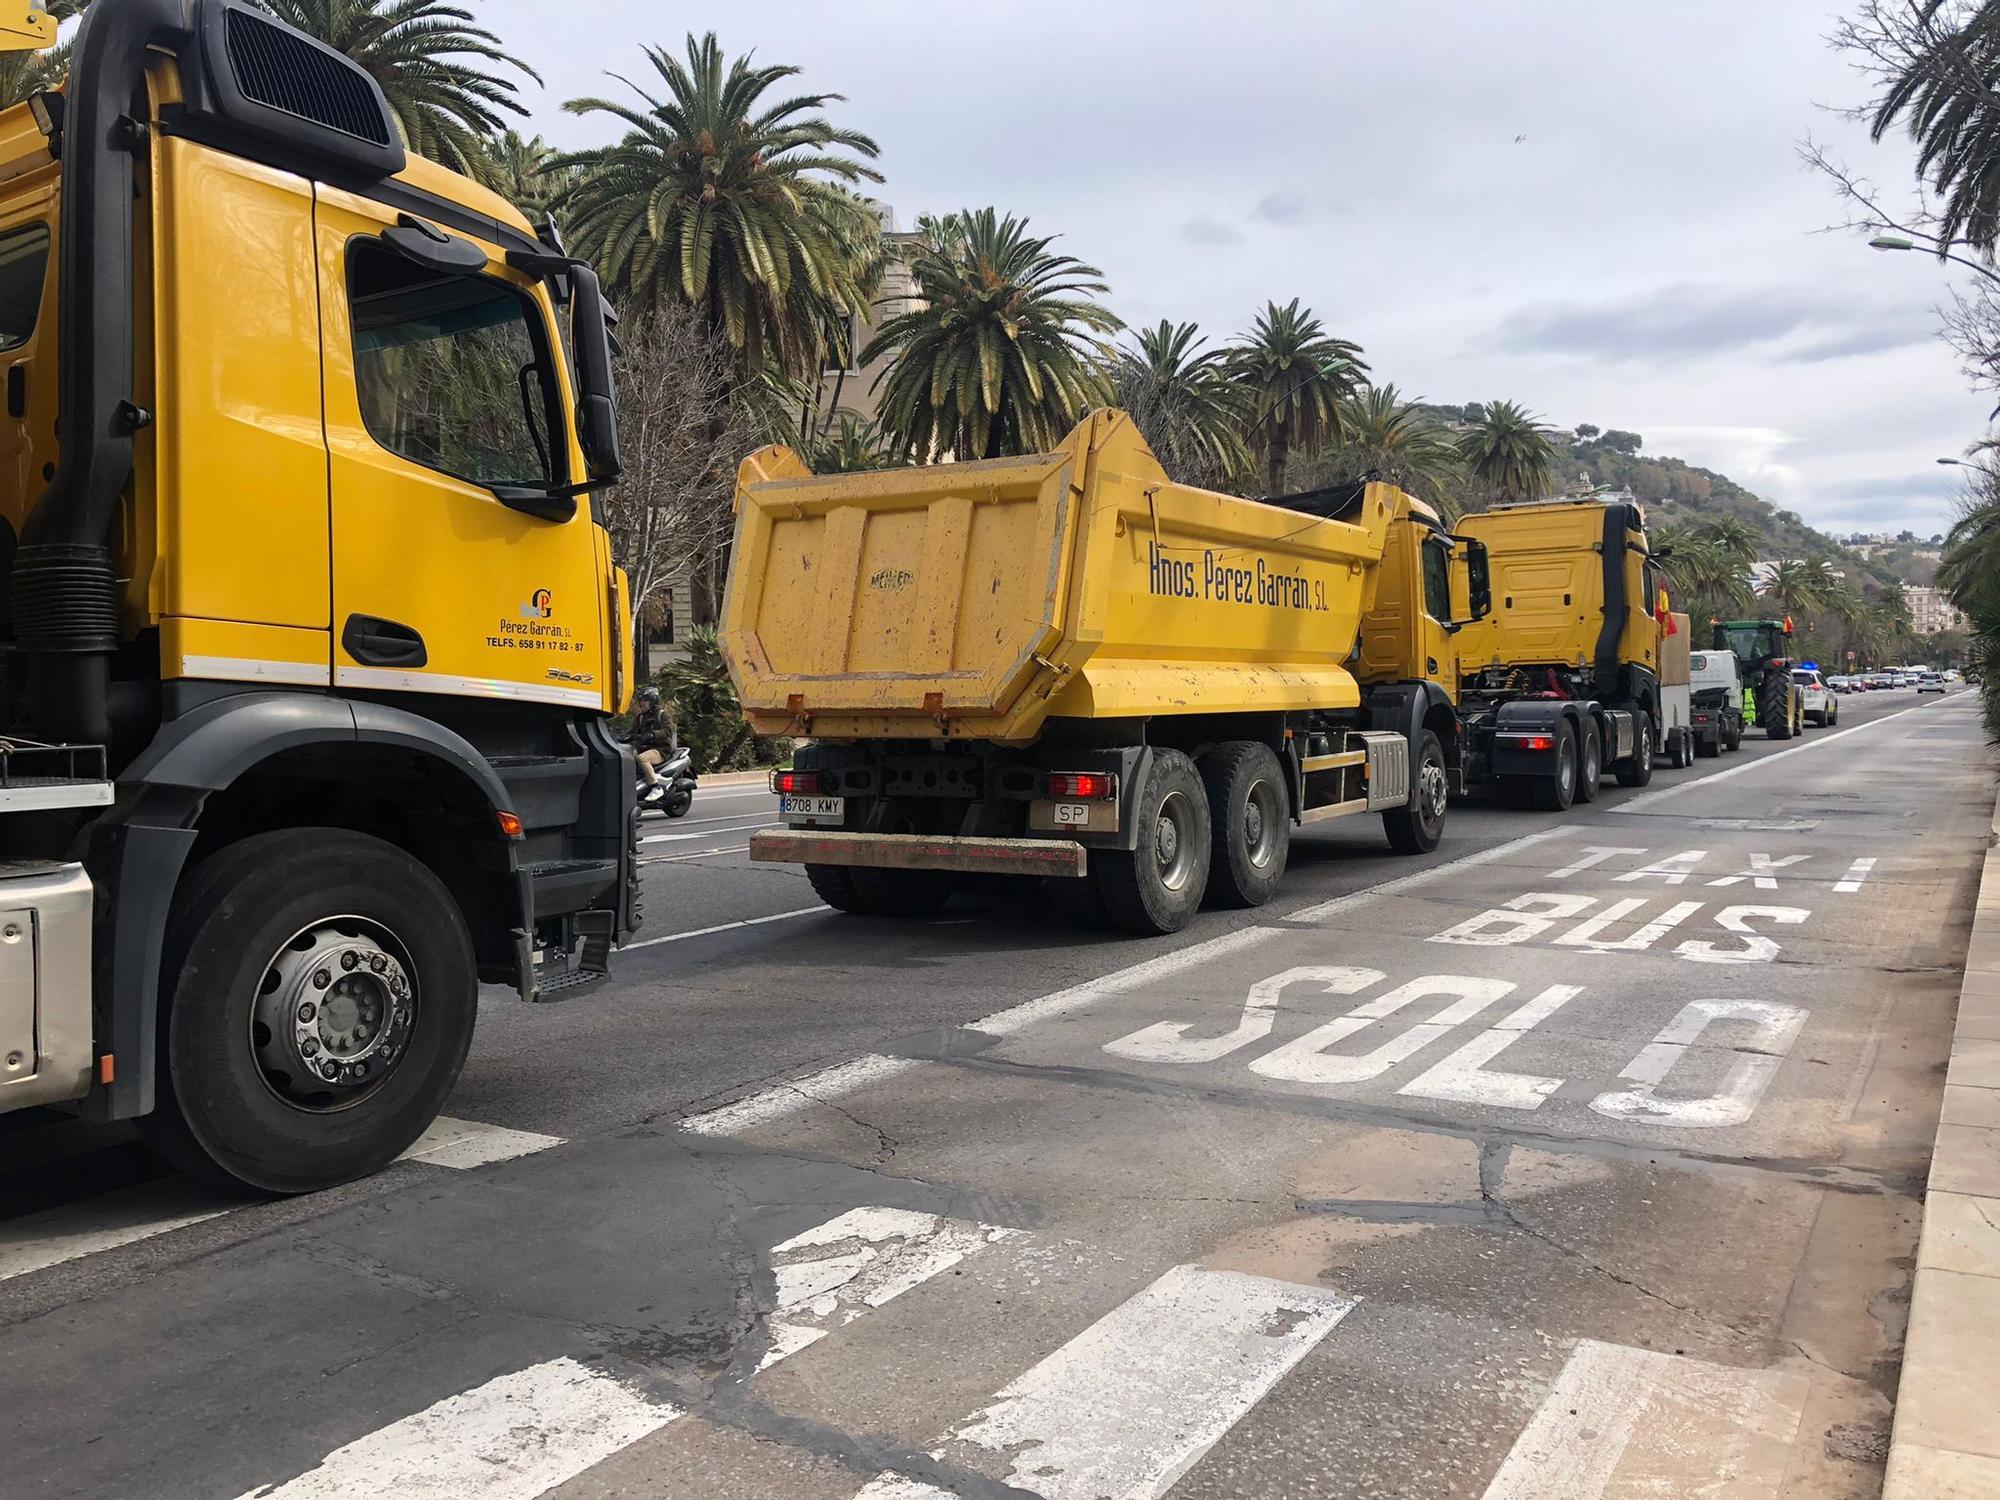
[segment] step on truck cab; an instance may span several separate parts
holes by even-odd
[[[1172,484],[1126,415],[1106,410],[1088,415],[1051,454],[817,477],[788,449],[765,449],[744,462],[721,644],[746,711],[759,732],[806,740],[774,782],[788,827],[753,836],[752,859],[803,863],[822,898],[843,911],[912,915],[936,911],[962,875],[1050,876],[1084,917],[1143,934],[1176,931],[1204,901],[1256,906],[1276,890],[1294,826],[1363,812],[1379,814],[1396,849],[1427,852],[1442,833],[1453,740],[1450,698],[1438,678],[1454,610],[1473,614],[1474,567],[1426,506],[1380,482],[1265,504]],[[1361,682],[1354,648],[1364,615],[1377,676]]]
[[[1465,737],[1465,785],[1495,785],[1522,801],[1548,811],[1594,800],[1606,767],[1626,786],[1643,786],[1651,779],[1656,754],[1664,748],[1661,661],[1663,580],[1647,547],[1643,513],[1635,503],[1586,498],[1506,505],[1462,518],[1457,529],[1488,550],[1493,606],[1489,614],[1454,637],[1459,706]]]
[[[408,1147],[441,1110],[467,1052],[480,980],[549,1000],[599,973],[635,918],[631,760],[606,729],[625,697],[623,583],[586,497],[617,474],[606,308],[594,278],[492,192],[406,152],[379,89],[347,59],[239,0],[95,0],[80,25],[66,88],[0,114],[0,893],[0,1111],[60,1104],[102,1119],[131,1119],[180,1165],[262,1191],[305,1191],[378,1169]]]

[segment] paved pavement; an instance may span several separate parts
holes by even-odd
[[[1302,836],[1280,901],[1254,914],[1211,914],[1171,942],[1114,941],[1070,926],[1060,893],[979,892],[924,925],[835,917],[790,870],[748,867],[740,848],[771,805],[754,787],[705,790],[689,820],[647,828],[649,929],[607,990],[563,1008],[491,1000],[450,1120],[408,1161],[364,1184],[277,1205],[202,1199],[115,1132],[45,1118],[0,1123],[0,1405],[14,1420],[0,1493],[79,1496],[856,1497],[1334,1496],[1873,1495],[1880,1487],[1925,1172],[1994,783],[1972,699],[1847,698],[1843,729],[1746,749],[1558,819],[1475,805],[1457,808],[1437,856],[1401,861],[1356,823]]]

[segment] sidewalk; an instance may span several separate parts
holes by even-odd
[[[749,785],[767,785],[771,773],[769,768],[754,770],[703,774],[698,778],[701,785],[709,787]]]
[[[1883,1500],[1970,1500],[2000,1496],[2000,842],[1985,858],[1927,1191],[1907,1337]]]

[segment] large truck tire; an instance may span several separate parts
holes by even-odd
[[[937,914],[954,895],[955,883],[948,872],[933,870],[894,869],[853,867],[850,871],[852,885],[866,912],[887,917],[926,919]]]
[[[1735,752],[1740,750],[1743,737],[1744,727],[1739,717],[1727,730],[1723,742],[1723,749],[1729,752]]]
[[[1558,728],[1553,754],[1554,764],[1552,770],[1530,781],[1530,794],[1534,808],[1546,812],[1567,811],[1575,801],[1579,775],[1579,743],[1574,727],[1566,719]]]
[[[1192,760],[1180,751],[1160,748],[1151,755],[1149,769],[1134,808],[1139,847],[1132,851],[1092,850],[1089,867],[1109,919],[1116,928],[1139,935],[1158,936],[1181,930],[1199,909],[1209,878],[1212,841],[1207,790]]]
[[[1695,757],[1692,730],[1686,727],[1677,727],[1669,731],[1668,762],[1670,768],[1678,770],[1691,766]]]
[[[1793,733],[1795,707],[1792,694],[1792,685],[1788,674],[1781,679],[1777,674],[1769,674],[1760,682],[1757,692],[1757,721],[1770,739],[1783,740],[1791,738]]]
[[[1651,713],[1641,710],[1636,713],[1635,735],[1636,741],[1633,756],[1617,763],[1616,772],[1619,783],[1626,787],[1645,787],[1653,776],[1656,747],[1654,723]]]
[[[303,1194],[367,1175],[395,1161],[437,1118],[456,1083],[472,1038],[478,977],[471,936],[459,906],[436,875],[408,853],[380,839],[336,828],[304,828],[255,835],[220,850],[200,863],[175,901],[163,953],[157,1109],[139,1123],[145,1139],[177,1166],[210,1182],[272,1194]]]
[[[1579,750],[1579,767],[1574,800],[1578,804],[1587,804],[1595,801],[1600,790],[1602,773],[1602,740],[1600,728],[1594,719],[1584,725]]]
[[[854,882],[852,868],[807,863],[803,868],[814,892],[827,906],[845,913],[858,915],[873,914],[873,908],[863,899]]]
[[[1291,830],[1290,803],[1284,771],[1275,753],[1266,745],[1252,741],[1227,742],[1201,760],[1200,771],[1208,792],[1211,847],[1207,900],[1213,906],[1243,908],[1262,906],[1274,894],[1287,863]]]
[[[1441,742],[1434,731],[1422,730],[1419,737],[1416,763],[1412,771],[1408,802],[1402,807],[1385,810],[1382,815],[1386,837],[1394,851],[1408,856],[1432,852],[1440,842],[1449,798],[1449,777]]]

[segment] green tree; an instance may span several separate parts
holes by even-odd
[[[894,467],[897,461],[888,443],[875,423],[845,411],[836,416],[823,434],[809,440],[800,453],[815,474],[853,473]]]
[[[737,379],[749,379],[770,359],[791,375],[803,375],[824,361],[830,316],[843,319],[866,306],[865,268],[879,256],[880,222],[869,203],[843,186],[881,178],[866,162],[879,153],[873,139],[834,124],[822,111],[843,96],[806,93],[768,102],[769,91],[800,71],[785,65],[756,66],[748,56],[726,62],[714,34],[687,38],[685,60],[655,46],[645,53],[664,90],[658,96],[629,83],[643,107],[597,98],[571,100],[564,109],[579,115],[608,114],[629,127],[619,142],[559,157],[554,166],[578,174],[561,198],[577,252],[593,257],[615,293],[653,304],[683,302],[701,308],[709,327],[737,353]]]
[[[481,161],[476,175],[535,222],[545,220],[569,176],[554,166],[558,154],[537,135],[529,139],[510,127],[499,136],[483,138],[480,143]]]
[[[1883,85],[1870,118],[1871,136],[1878,141],[1901,124],[1917,147],[1917,173],[1936,200],[1938,254],[1945,255],[1953,242],[1965,243],[1991,255],[2000,239],[2000,6],[1957,0],[1871,0],[1838,35],[1842,44],[1860,50]]]
[[[1051,238],[1029,235],[1027,221],[986,208],[928,222],[911,248],[909,261],[917,307],[884,323],[861,357],[864,363],[889,355],[893,361],[877,380],[879,422],[899,457],[976,459],[1050,450],[1091,405],[1108,400],[1107,351],[1100,339],[1123,326],[1096,298],[1108,289],[1097,268],[1049,250]]]
[[[1610,429],[1603,432],[1598,441],[1604,446],[1627,455],[1637,455],[1642,445],[1642,439],[1639,434],[1619,429]]]
[[[1118,350],[1111,373],[1115,403],[1129,414],[1164,467],[1178,482],[1216,489],[1252,466],[1242,434],[1247,411],[1240,389],[1229,378],[1227,352],[1207,349],[1195,323],[1174,324],[1164,319],[1155,326],[1135,331],[1132,342]]]
[[[1456,445],[1448,432],[1421,403],[1404,399],[1393,384],[1365,387],[1342,402],[1339,420],[1340,438],[1313,458],[1306,467],[1314,486],[1378,476],[1434,504],[1454,520],[1463,471]]]
[[[61,88],[67,75],[72,43],[65,39],[46,51],[24,51],[0,53],[0,108],[12,107],[39,92]],[[89,0],[48,0],[44,8],[59,24],[80,15],[87,8]]]
[[[495,33],[476,25],[470,8],[437,0],[256,0],[270,14],[341,51],[372,76],[382,90],[411,150],[469,175],[480,176],[486,160],[481,138],[498,134],[504,126],[503,112],[525,117],[516,83],[495,69],[517,71],[539,83],[540,77],[527,63],[506,52]]]
[[[1341,405],[1368,373],[1360,345],[1329,335],[1320,320],[1296,298],[1282,308],[1272,300],[1258,317],[1251,333],[1239,339],[1230,351],[1230,374],[1243,387],[1250,406],[1250,437],[1261,456],[1267,495],[1284,494],[1287,464],[1294,449],[1309,451],[1340,437]]]
[[[1702,627],[1711,618],[1736,617],[1751,604],[1750,569],[1756,558],[1755,534],[1734,517],[1697,525],[1669,523],[1650,529],[1649,542],[1667,577],[1670,599],[1675,608],[1690,615]],[[1698,628],[1697,637],[1706,639],[1706,631]]]
[[[1487,504],[1535,500],[1548,494],[1553,484],[1552,468],[1557,455],[1552,430],[1542,424],[1539,418],[1510,400],[1482,404],[1480,414],[1459,437],[1459,452],[1473,486]]]

